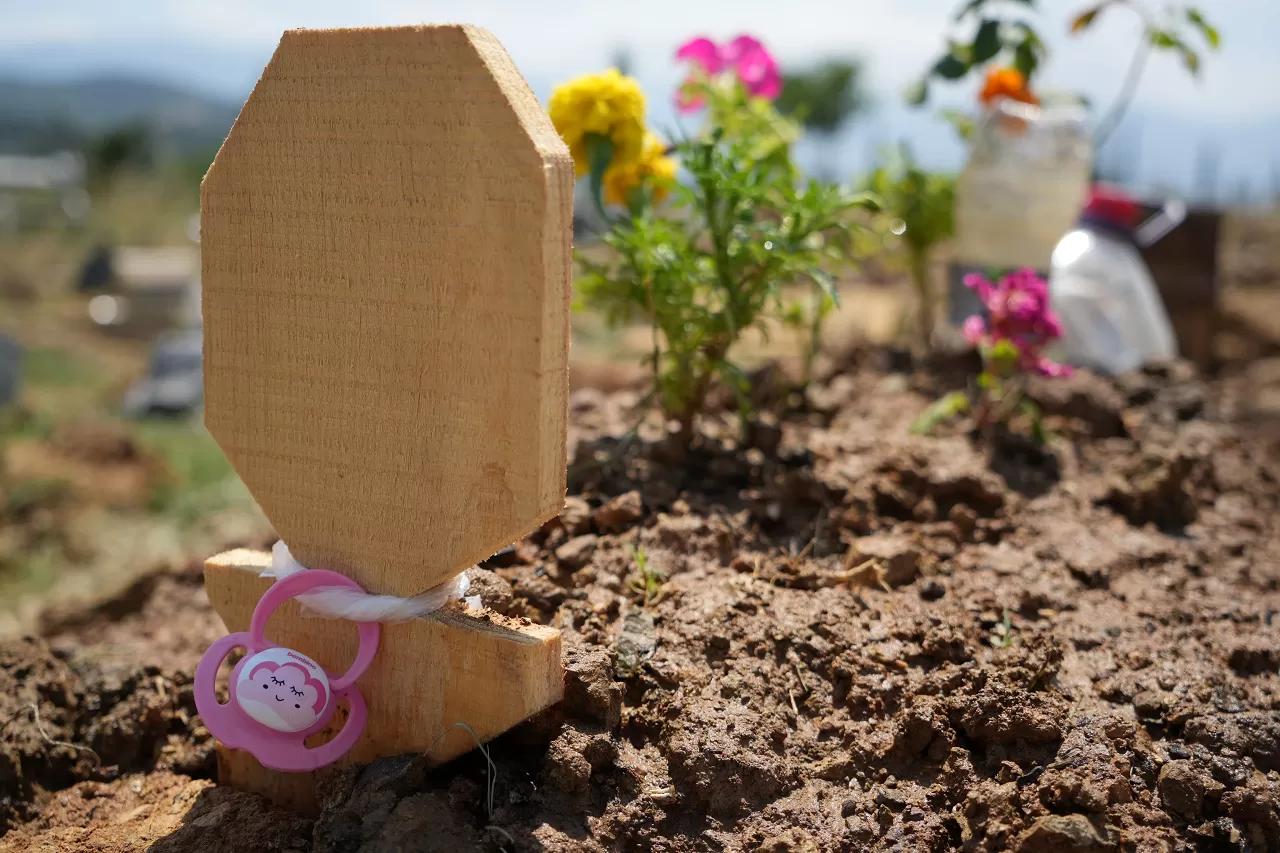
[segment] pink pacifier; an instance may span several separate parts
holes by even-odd
[[[331,764],[348,751],[361,736],[368,717],[364,701],[354,682],[366,671],[376,652],[381,631],[377,622],[358,622],[359,649],[352,665],[342,677],[333,677],[307,655],[270,643],[263,634],[270,614],[285,601],[319,587],[341,586],[363,592],[357,583],[338,573],[320,570],[304,570],[278,581],[264,594],[254,611],[249,632],[232,633],[215,642],[202,657],[195,673],[194,693],[196,706],[209,732],[227,747],[249,751],[264,767],[285,772],[307,772]],[[307,749],[304,740],[327,726],[341,697],[347,700],[350,714],[342,730],[328,743]],[[230,700],[226,705],[218,703],[214,686],[221,662],[236,648],[245,648],[248,654],[234,667],[230,680]]]

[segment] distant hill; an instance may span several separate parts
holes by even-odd
[[[69,54],[63,45],[0,50],[0,152],[38,153],[82,145],[87,138],[129,121],[144,121],[153,128],[161,153],[207,155],[224,139],[259,70],[270,56],[270,46],[243,55],[193,43],[111,43],[84,54]],[[1098,159],[1108,177],[1147,193],[1169,188],[1193,200],[1236,204],[1280,199],[1280,116],[1272,115],[1227,122],[1134,109]],[[932,111],[907,109],[897,97],[882,97],[873,110],[825,146],[802,144],[798,155],[807,167],[819,166],[849,177],[869,169],[885,145],[909,138],[919,159],[931,168],[956,169],[963,163],[964,149],[954,134]],[[669,99],[653,98],[651,113],[654,126],[665,132],[676,126]],[[642,79],[646,91],[671,92],[680,81],[668,70]],[[555,79],[532,72],[528,78],[537,95],[546,101]],[[95,72],[94,67],[123,68],[131,57],[149,66],[128,72]],[[204,94],[198,87],[215,89],[220,94]],[[153,79],[184,81],[169,85]]]
[[[65,82],[43,82],[11,77],[0,77],[0,151],[44,149],[66,145],[124,124],[139,122],[149,125],[162,151],[177,153],[203,152],[218,145],[229,130],[239,109],[239,104],[173,86],[121,76],[100,76]]]

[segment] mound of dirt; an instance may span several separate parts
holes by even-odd
[[[507,612],[563,627],[567,676],[565,702],[488,745],[498,773],[490,812],[485,761],[475,753],[440,769],[411,756],[386,759],[329,778],[315,820],[277,809],[258,797],[212,786],[211,745],[190,704],[189,673],[217,626],[193,574],[162,578],[120,604],[62,623],[49,642],[32,639],[0,650],[0,788],[10,828],[0,850],[153,851],[772,851],[1257,851],[1280,850],[1280,487],[1270,446],[1223,418],[1214,387],[1175,364],[1111,381],[1084,376],[1043,396],[1053,441],[1047,450],[1007,435],[987,444],[962,432],[920,439],[906,429],[936,388],[935,378],[897,365],[889,373],[869,364],[813,389],[807,404],[756,421],[740,443],[728,420],[683,457],[644,439],[621,441],[636,394],[577,391],[573,401],[571,495],[562,514],[486,564],[485,597]],[[155,638],[126,663],[102,656],[104,645],[141,630]]]

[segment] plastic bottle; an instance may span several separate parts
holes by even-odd
[[[1068,362],[1113,374],[1135,369],[1150,360],[1177,357],[1177,347],[1174,332],[1151,274],[1141,256],[1135,236],[1141,212],[1137,203],[1118,189],[1101,184],[1093,189],[1075,228],[1062,237],[1052,255],[1050,282],[1050,300],[1064,328],[1059,347]]]
[[[1093,147],[1085,109],[1075,104],[1039,107],[1002,98],[991,105],[973,132],[970,158],[957,182],[954,261],[949,272],[949,321],[958,329],[967,317],[983,310],[980,301],[962,285],[964,276],[971,272],[995,275],[1027,266],[1047,275],[1052,254],[1061,236],[1073,226],[1089,189]]]

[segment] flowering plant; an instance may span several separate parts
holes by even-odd
[[[706,105],[703,89],[711,79],[720,77],[723,82],[732,85],[734,79],[752,96],[774,101],[782,92],[782,80],[776,61],[759,40],[743,34],[727,44],[719,45],[707,37],[697,37],[685,43],[676,53],[677,59],[688,61],[693,64],[693,72],[680,90],[677,102],[680,109],[685,112],[694,111]]]
[[[968,37],[947,39],[947,49],[909,89],[906,100],[917,107],[928,101],[930,80],[957,81],[998,61],[1001,67],[988,74],[982,100],[988,107],[995,93],[1031,104],[1029,84],[1047,57],[1047,48],[1032,20],[1039,10],[1036,0],[1019,0],[1016,4],[997,0],[963,0],[953,21]],[[1194,43],[1198,41],[1215,51],[1220,47],[1221,35],[1196,5],[1169,4],[1161,16],[1152,12],[1139,0],[1094,0],[1070,19],[1069,32],[1075,36],[1088,30],[1105,10],[1112,7],[1128,9],[1142,20],[1142,31],[1117,100],[1099,122],[1094,145],[1101,145],[1115,129],[1131,102],[1152,52],[1174,53],[1193,76],[1200,74],[1201,56]],[[946,110],[942,115],[967,137],[971,127],[971,119]]]
[[[638,82],[613,68],[597,74],[585,75],[555,88],[548,106],[549,116],[568,146],[579,177],[589,176],[593,198],[602,212],[606,193],[611,204],[630,204],[633,192],[647,187],[651,193],[655,191],[654,184],[675,179],[676,163],[666,156],[666,147],[645,124],[646,101]],[[641,204],[644,198],[636,198],[634,203]]]
[[[676,57],[690,63],[690,74],[676,94],[679,109],[702,114],[702,127],[659,154],[656,145],[627,161],[588,164],[588,171],[602,174],[601,204],[617,205],[628,188],[625,212],[609,219],[602,242],[611,250],[605,258],[579,255],[578,292],[584,305],[601,310],[612,324],[621,325],[641,316],[653,329],[654,396],[679,427],[677,439],[685,447],[693,440],[695,423],[715,382],[722,382],[739,393],[740,404],[746,412],[745,374],[731,359],[731,350],[748,328],[764,331],[778,322],[802,325],[814,335],[836,299],[832,271],[851,259],[849,210],[869,204],[869,197],[803,178],[791,160],[791,144],[799,135],[798,126],[778,113],[772,102],[780,87],[776,62],[760,42],[745,35],[723,46],[701,37],[682,45]],[[552,120],[571,143],[582,121],[562,127],[566,112],[552,109]],[[795,285],[808,285],[813,298],[797,298]],[[676,159],[688,179],[675,182]],[[623,157],[630,149],[612,146],[612,157]],[[595,116],[588,104],[571,115]]]
[[[1021,9],[1002,7],[999,0],[965,0],[954,17],[955,24],[971,33],[968,39],[948,39],[947,49],[930,67],[926,73],[912,84],[907,93],[908,103],[921,106],[928,100],[930,79],[957,81],[995,61],[1021,75],[1024,85],[1034,77],[1047,53],[1046,46],[1033,25],[1021,12],[1035,12],[1035,0],[1021,0]],[[992,6],[998,7],[995,12],[990,11]]]
[[[1001,100],[1007,100],[1037,106],[1041,103],[1040,97],[1033,91],[1026,75],[1014,66],[993,66],[988,71],[977,97],[981,112],[978,117],[964,111],[947,108],[939,110],[939,116],[951,125],[961,138],[966,141],[972,138],[982,115],[990,113]],[[1017,134],[1026,128],[1026,121],[1014,115],[1007,115],[1002,118],[1002,126],[1009,134]]]
[[[1177,5],[1166,6],[1163,17],[1156,15],[1135,0],[1100,0],[1073,17],[1070,26],[1071,35],[1083,33],[1093,25],[1103,11],[1110,7],[1127,8],[1142,20],[1142,31],[1116,101],[1099,122],[1094,145],[1101,145],[1116,129],[1132,101],[1151,54],[1157,50],[1176,54],[1192,77],[1198,77],[1201,67],[1201,55],[1193,45],[1193,33],[1211,50],[1219,50],[1222,36],[1197,7]]]
[[[978,428],[983,430],[1005,423],[1018,412],[1031,417],[1033,433],[1039,440],[1044,438],[1038,410],[1024,394],[1028,376],[1062,377],[1071,374],[1071,368],[1046,357],[1045,349],[1062,335],[1062,327],[1050,304],[1047,283],[1034,270],[1024,269],[1006,275],[994,284],[978,274],[967,275],[964,283],[982,300],[986,316],[971,316],[964,325],[964,336],[981,354],[984,368],[977,380],[976,393],[958,392],[947,395],[928,408],[913,425],[912,432],[927,433],[948,417],[971,411]]]

